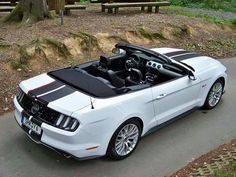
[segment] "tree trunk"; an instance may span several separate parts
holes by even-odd
[[[18,4],[15,8],[4,20],[5,22],[12,21],[22,21],[22,23],[26,24],[30,24],[40,20],[43,20],[47,15],[48,17],[48,11],[47,4],[46,0],[20,0]]]
[[[48,1],[49,9],[50,10],[55,10],[58,15],[60,12],[60,10],[64,10],[65,2],[65,0],[50,0]]]

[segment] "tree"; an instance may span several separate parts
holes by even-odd
[[[48,16],[47,0],[19,0],[19,2],[15,8],[13,10],[4,20],[6,22],[11,21],[15,21],[20,22],[20,21],[25,24],[30,24],[43,19]]]

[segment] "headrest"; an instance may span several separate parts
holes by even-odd
[[[101,57],[100,55],[100,59],[99,64],[103,66],[108,66],[112,63],[111,62],[110,58],[102,55]]]

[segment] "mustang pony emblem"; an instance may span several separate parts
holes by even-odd
[[[32,114],[36,114],[39,110],[40,108],[38,104],[34,103],[33,102],[33,106],[31,108],[31,112]]]

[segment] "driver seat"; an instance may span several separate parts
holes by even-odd
[[[129,71],[130,73],[128,77],[126,77],[125,82],[126,86],[131,86],[140,84],[142,82],[143,76],[142,72],[140,70],[133,68]]]
[[[109,78],[109,82],[110,81],[112,85],[118,88],[124,87],[125,85],[125,81],[116,75],[116,72],[112,71],[113,70],[109,70],[108,69],[107,74]]]
[[[111,59],[108,57],[101,55],[103,56],[100,56],[99,64],[98,69],[105,72],[108,70],[111,64]]]

